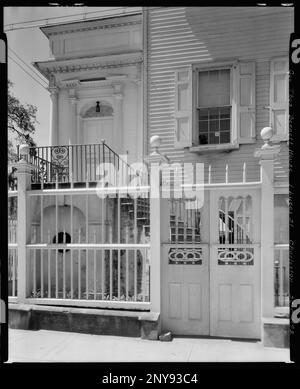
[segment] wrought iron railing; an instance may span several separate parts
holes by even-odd
[[[29,154],[28,161],[35,167],[32,173],[32,184],[61,183],[70,183],[97,182],[102,178],[114,186],[121,185],[125,185],[132,180],[132,177],[140,178],[138,172],[134,169],[104,142],[98,144],[66,145],[35,147],[31,147]]]

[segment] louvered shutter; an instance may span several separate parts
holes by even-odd
[[[189,147],[192,146],[192,67],[186,67],[185,68],[177,69],[175,73],[175,126],[174,147],[179,148]]]
[[[289,66],[287,58],[279,58],[271,61],[271,67],[270,72],[271,76],[270,85],[270,125],[273,129],[274,133],[274,139],[287,139],[288,133],[289,99],[289,87],[288,66]]]
[[[255,136],[255,115],[256,117],[255,108],[255,62],[240,62],[237,66],[236,72],[237,74],[237,126],[238,143],[253,143]]]

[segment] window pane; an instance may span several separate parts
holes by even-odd
[[[211,120],[210,123],[210,131],[218,131],[219,129],[219,120]]]
[[[220,108],[220,118],[223,119],[230,119],[230,107],[224,107]]]
[[[208,109],[200,109],[199,112],[199,120],[209,119],[208,118]]]
[[[221,70],[215,70],[209,71],[199,72],[199,84],[198,99],[199,107],[212,107],[216,106],[230,105],[230,69],[223,69]]]
[[[213,144],[230,143],[230,107],[226,108],[221,108],[217,107],[215,108],[203,109],[199,109],[199,119],[208,118],[208,120],[199,120],[199,144]],[[222,115],[227,119],[220,119]]]
[[[219,117],[219,110],[217,109],[210,109],[209,112],[209,116],[210,120],[213,119],[218,119]]]
[[[220,130],[223,131],[225,130],[228,131],[230,130],[230,120],[220,120]]]
[[[215,132],[213,132],[209,134],[209,143],[212,144],[219,144],[219,137],[217,136],[215,136]]]
[[[199,144],[207,144],[208,142],[208,134],[206,133],[207,134],[200,133],[199,136]]]
[[[230,143],[230,131],[222,131],[224,132],[220,132],[220,143]]]
[[[199,132],[208,132],[208,121],[199,121]]]

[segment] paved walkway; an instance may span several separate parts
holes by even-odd
[[[190,338],[176,337],[170,342],[151,341],[138,338],[107,336],[41,330],[37,331],[30,331],[9,329],[9,362],[137,362],[250,362],[275,362],[289,362],[289,349],[264,348],[260,342],[238,341],[223,339]]]

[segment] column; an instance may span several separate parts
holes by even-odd
[[[50,141],[49,139],[50,146],[57,145],[58,143],[58,92],[58,88],[56,87],[49,87],[51,102],[51,113],[50,134]]]
[[[123,103],[122,84],[114,84],[113,87],[114,87],[114,91],[113,95],[114,99],[114,130],[113,128],[114,133],[113,137],[114,141],[114,145],[107,145],[113,148],[116,152],[120,154],[124,151],[122,146],[123,144]]]
[[[30,242],[31,224],[30,203],[30,199],[27,195],[27,191],[30,189],[31,181],[31,171],[33,167],[31,164],[27,163],[26,158],[22,158],[17,165],[18,199],[18,224],[17,228],[18,244],[18,295],[18,303],[25,303],[30,291],[29,278],[30,265],[28,261],[31,258],[27,254],[26,244]]]
[[[274,185],[273,181],[274,171],[274,157],[280,152],[280,146],[264,146],[260,149],[256,150],[254,156],[260,158],[261,172],[261,297],[262,295],[261,307],[262,317],[266,318],[274,316],[274,233]]]
[[[77,138],[78,138],[77,121],[77,103],[78,99],[75,97],[69,97],[70,106],[71,110],[71,121],[72,125],[70,141],[71,144],[75,144],[78,143]]]
[[[143,161],[143,145],[144,137],[142,121],[142,111],[141,111],[143,103],[142,98],[141,84],[141,80],[140,79],[135,81],[136,86],[137,102],[137,116],[136,135],[137,139],[136,150],[137,160],[141,162]]]

